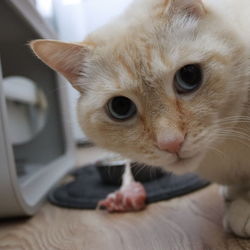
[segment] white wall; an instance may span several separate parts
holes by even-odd
[[[83,0],[84,4],[84,8],[87,26],[87,33],[92,31],[106,23],[116,16],[120,14],[133,0]]]

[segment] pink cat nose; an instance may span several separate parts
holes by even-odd
[[[166,151],[170,153],[176,154],[180,151],[184,141],[184,137],[180,136],[179,137],[165,138],[161,138],[157,139],[157,143],[156,143],[159,149],[162,150]]]

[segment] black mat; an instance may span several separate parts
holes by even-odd
[[[48,198],[50,202],[56,205],[69,208],[86,209],[95,209],[99,200],[103,199],[110,193],[118,189],[119,185],[105,183],[100,176],[97,165],[90,165],[76,170],[70,174],[75,179],[71,182],[60,186],[50,192]],[[150,181],[145,181],[143,184],[147,192],[147,203],[150,203],[169,199],[178,196],[183,195],[204,187],[208,185],[208,181],[203,180],[192,174],[188,174],[180,176],[172,175],[174,174],[165,173]]]

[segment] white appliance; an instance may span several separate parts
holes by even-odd
[[[56,39],[56,35],[46,24],[37,12],[30,0],[1,0],[0,6],[0,129],[0,218],[29,215],[34,214],[50,189],[61,177],[75,165],[74,142],[70,127],[70,121],[66,83],[54,72],[42,63],[35,57],[27,46],[27,42],[34,39],[45,38]]]

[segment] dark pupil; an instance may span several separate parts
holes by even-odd
[[[199,67],[195,65],[189,65],[182,68],[180,73],[183,81],[185,82],[186,86],[186,87],[190,87],[190,89],[197,86],[201,81],[202,76],[201,75],[201,71]]]
[[[112,108],[114,113],[122,117],[124,116],[125,117],[130,113],[132,105],[132,103],[128,98],[122,97],[117,97],[113,99],[112,104]]]

